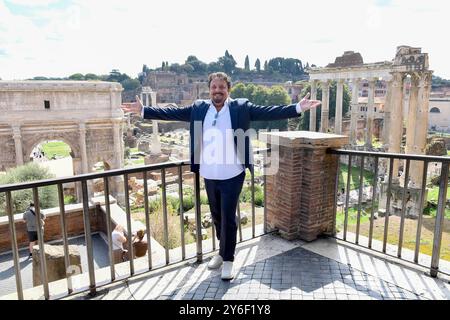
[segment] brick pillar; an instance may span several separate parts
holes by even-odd
[[[326,154],[327,148],[338,148],[348,143],[348,137],[339,135],[321,133],[305,131],[286,131],[288,132],[266,133],[269,145],[272,149],[271,158],[271,164],[277,157],[276,153],[278,152],[278,168],[273,175],[267,175],[267,196],[266,203],[268,231],[278,229],[282,237],[289,240],[298,239],[312,241],[322,234],[333,234],[335,222],[335,189],[338,161],[338,156]]]

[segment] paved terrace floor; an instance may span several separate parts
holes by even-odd
[[[199,263],[186,261],[99,288],[97,296],[91,297],[85,293],[69,296],[64,299],[135,300],[157,299],[162,300],[273,300],[379,300],[390,299],[425,300],[450,300],[450,288],[449,279],[443,276],[437,279],[432,278],[426,274],[427,270],[405,264],[396,259],[386,257],[331,238],[320,239],[310,243],[299,241],[287,241],[275,235],[267,235],[238,244],[235,262],[236,277],[230,281],[221,281],[220,270],[208,270],[207,263],[213,255],[205,256],[204,263]]]

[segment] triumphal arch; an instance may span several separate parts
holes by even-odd
[[[73,171],[75,175],[92,172],[96,163],[103,162],[105,169],[114,169],[123,167],[124,159],[124,148],[122,134],[123,112],[121,108],[121,96],[122,86],[118,83],[94,81],[0,81],[0,145],[2,149],[0,153],[0,170],[4,170],[21,165],[31,160],[30,156],[33,150],[39,143],[49,140],[61,140],[70,146],[73,163]]]

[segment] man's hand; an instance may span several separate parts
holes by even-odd
[[[307,93],[305,97],[301,100],[299,104],[300,104],[301,110],[303,112],[308,110],[314,108],[318,107],[321,103],[321,101],[317,100],[309,100],[310,94],[311,93]]]
[[[136,94],[136,101],[131,103],[123,103],[121,106],[121,107],[125,114],[126,113],[135,113],[139,115],[141,115],[143,105],[139,97]]]

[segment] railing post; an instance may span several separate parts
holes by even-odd
[[[439,263],[440,257],[440,252],[444,219],[447,190],[448,186],[449,168],[450,162],[442,162],[442,168],[439,189],[438,206],[436,215],[434,235],[432,257],[430,273],[432,277],[437,277]]]
[[[202,246],[201,224],[201,212],[200,191],[200,180],[199,173],[195,173],[194,176],[194,185],[195,205],[195,209],[196,217],[195,215],[196,227],[196,234],[197,254],[197,262],[201,263],[203,259]]]
[[[326,149],[331,148],[338,148],[348,143],[348,137],[339,135],[301,131],[289,132],[261,133],[267,136],[268,146],[272,151],[271,155],[273,159],[276,148],[272,148],[272,144],[279,144],[279,155],[278,170],[274,170],[274,174],[266,177],[268,192],[266,200],[267,210],[267,222],[269,230],[278,229],[282,237],[289,239],[300,239],[308,241],[312,241],[322,234],[333,234],[334,230],[336,179],[339,157],[335,155],[327,154]]]
[[[85,232],[85,236],[88,264],[89,281],[89,285],[90,295],[94,296],[96,293],[95,271],[94,264],[92,237],[91,231],[90,220],[89,208],[88,189],[86,180],[81,180],[82,190],[83,212],[83,219]]]
[[[69,246],[68,239],[66,222],[65,215],[65,211],[64,196],[63,187],[62,183],[57,185],[58,191],[58,196],[60,211],[60,216],[61,232],[63,237],[64,257],[65,266],[66,274],[68,289],[69,294],[73,292],[72,277],[68,274],[69,266],[70,268]]]
[[[6,194],[6,212],[7,212],[10,231],[11,237],[11,245],[13,256],[15,276],[16,284],[16,288],[19,301],[24,299],[22,282],[21,275],[19,256],[16,231],[13,210],[11,193],[9,190]]]
[[[38,189],[36,186],[33,190],[33,201],[35,205],[35,211],[37,231],[38,236],[39,254],[41,273],[41,281],[43,286],[44,292],[44,296],[46,300],[50,299],[49,287],[48,282],[47,271],[47,267],[45,257],[45,251],[44,232],[41,220],[40,204],[39,199]]]
[[[130,270],[130,276],[134,275],[134,260],[133,243],[132,245],[133,238],[132,234],[131,215],[130,204],[129,195],[128,174],[124,174],[124,179],[125,201],[126,218],[127,224],[127,243],[128,255]]]
[[[104,187],[105,206],[106,212],[106,225],[108,244],[108,254],[110,262],[110,269],[111,281],[115,281],[115,267],[113,249],[112,237],[111,222],[110,199],[109,201],[109,182],[108,177],[103,177]]]

